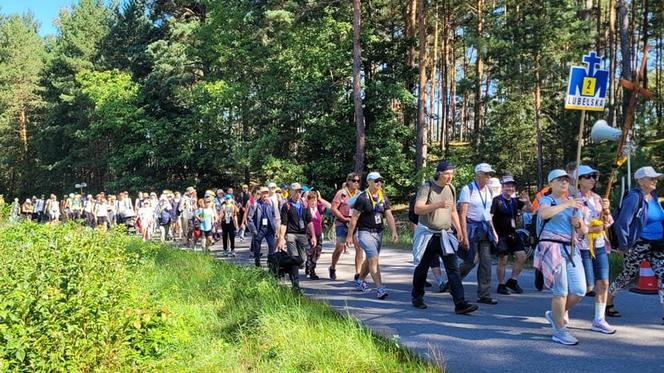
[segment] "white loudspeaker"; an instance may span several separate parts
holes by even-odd
[[[591,139],[594,143],[598,143],[603,140],[614,141],[618,140],[622,134],[622,130],[609,126],[605,120],[598,120],[593,126],[591,130]]]

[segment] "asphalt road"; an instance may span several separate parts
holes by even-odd
[[[410,252],[385,247],[381,253],[381,270],[389,297],[383,301],[375,298],[375,290],[369,293],[359,293],[353,286],[353,253],[343,254],[337,269],[338,281],[327,280],[327,268],[331,259],[331,246],[327,242],[317,270],[321,280],[301,280],[306,295],[329,304],[340,312],[355,318],[369,328],[389,338],[394,338],[404,345],[430,358],[443,359],[449,372],[624,372],[664,372],[664,327],[661,323],[662,311],[657,295],[641,295],[623,291],[616,301],[616,307],[624,315],[620,318],[610,318],[609,322],[617,328],[617,334],[605,335],[590,330],[594,309],[593,298],[586,298],[571,311],[570,332],[581,341],[577,346],[564,346],[552,341],[550,327],[543,314],[550,307],[550,293],[536,291],[533,284],[534,272],[528,269],[521,274],[519,281],[525,292],[520,295],[493,295],[500,302],[495,306],[479,304],[480,309],[471,315],[455,315],[450,294],[426,293],[425,300],[429,307],[425,310],[416,309],[409,303],[413,268]],[[464,282],[466,299],[475,303],[477,287],[474,270]],[[238,257],[232,260],[240,264],[254,263],[248,254],[248,241],[243,243],[238,241]],[[218,242],[212,250],[222,250]],[[496,283],[494,266],[492,282]]]

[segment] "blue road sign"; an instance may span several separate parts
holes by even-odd
[[[583,57],[583,61],[588,67],[576,66],[572,66],[570,70],[567,92],[565,103],[565,109],[578,110],[603,111],[605,105],[609,75],[608,70],[598,69],[596,67],[602,59],[596,55],[596,51],[592,51]]]

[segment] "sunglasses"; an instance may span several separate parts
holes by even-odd
[[[376,183],[382,183],[385,181],[382,179],[377,179],[373,181]]]
[[[570,181],[568,177],[566,176],[560,176],[562,177],[558,177],[553,180],[556,181],[561,182],[565,182],[569,183]]]
[[[581,175],[580,178],[585,179],[592,179],[596,180],[600,177],[599,176],[598,174],[587,174],[585,175]]]
[[[352,179],[347,181],[350,181],[348,182],[358,183],[361,181],[358,179]]]

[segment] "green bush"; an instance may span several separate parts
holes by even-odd
[[[118,230],[107,233],[83,228],[74,224],[51,226],[28,223],[0,226],[0,370],[29,371],[249,371],[273,372],[290,371],[365,371],[369,372],[400,371],[435,371],[439,369],[396,344],[370,332],[349,317],[340,316],[325,305],[311,301],[282,287],[262,270],[237,266],[214,260],[209,256],[155,243],[145,243]]]
[[[0,228],[0,370],[17,369],[48,371],[66,371],[133,366],[158,356],[167,340],[163,331],[168,320],[166,311],[142,295],[131,267],[138,265],[135,256],[125,254],[130,238],[120,232],[85,231],[74,225],[52,226],[23,223]]]

